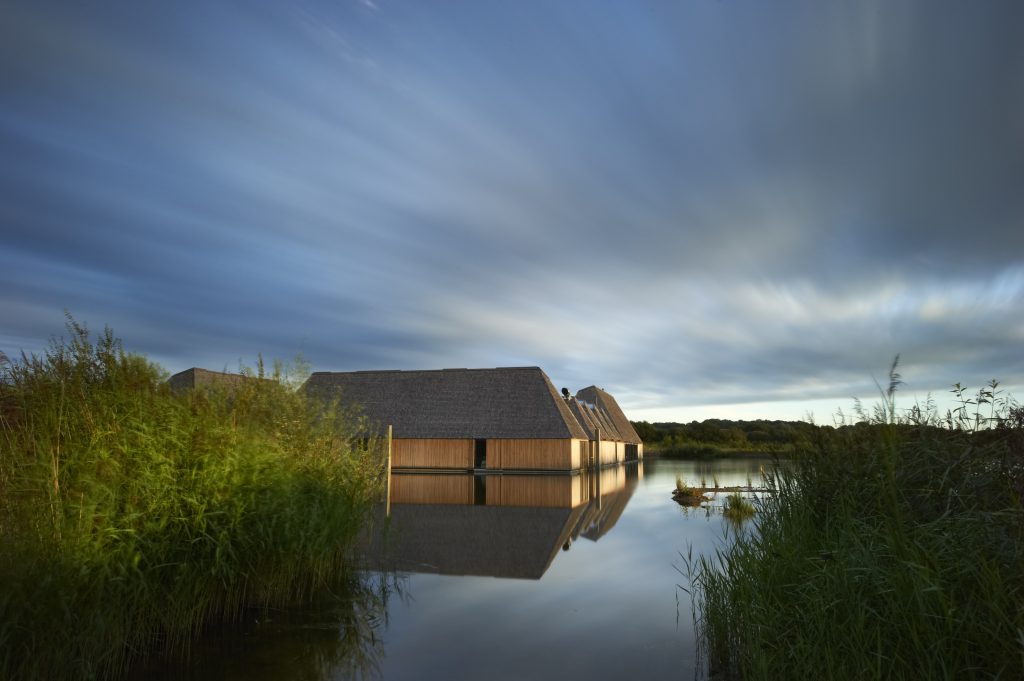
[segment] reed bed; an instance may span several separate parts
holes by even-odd
[[[740,522],[752,518],[755,514],[754,504],[739,492],[737,491],[728,495],[725,500],[723,508],[723,514],[726,518],[736,522]]]
[[[800,455],[786,474],[769,480],[773,491],[760,500],[754,531],[744,533],[716,555],[688,561],[701,654],[711,678],[764,679],[795,678],[864,679],[1016,679],[1024,677],[1024,514],[1024,409],[1005,399],[996,410],[997,395],[964,401],[963,408],[938,419],[933,411],[911,410],[908,416],[896,416],[892,383],[881,407],[855,425],[820,430],[813,451]]]
[[[0,647],[0,679],[115,678],[148,653],[182,652],[202,628],[235,620],[244,609],[299,603],[344,574],[349,550],[380,487],[382,459],[375,441],[363,439],[351,414],[306,399],[280,365],[268,373],[261,364],[242,385],[174,393],[166,386],[164,371],[141,356],[127,353],[109,329],[93,343],[85,326],[69,319],[69,339],[54,340],[43,355],[25,355],[0,367]]]

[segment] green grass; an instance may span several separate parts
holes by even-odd
[[[733,521],[741,522],[754,516],[755,512],[754,505],[739,492],[733,492],[726,497],[723,508],[723,515],[727,518]]]
[[[0,679],[115,678],[143,654],[181,651],[202,628],[236,619],[244,609],[301,602],[345,573],[347,553],[379,489],[381,460],[376,443],[363,444],[350,416],[305,398],[279,367],[263,380],[253,380],[233,389],[191,391],[177,396],[166,387],[164,372],[141,356],[126,353],[109,329],[93,343],[85,327],[69,319],[69,340],[54,340],[47,352],[0,365],[0,640]]]
[[[680,476],[676,476],[676,487],[672,497],[683,506],[693,507],[697,507],[705,500],[702,489],[692,487]]]
[[[834,430],[822,429],[813,451],[798,457],[785,477],[774,478],[757,517],[755,531],[738,535],[727,550],[688,563],[702,656],[717,678],[766,679],[793,678],[866,679],[1016,679],[1024,676],[1024,512],[1020,503],[1024,485],[1024,411],[1004,402],[1003,417],[981,425],[977,411],[965,410],[966,419],[919,418],[917,422],[895,416],[891,386],[880,419]]]

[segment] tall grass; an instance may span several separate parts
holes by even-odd
[[[891,383],[882,406],[858,425],[820,431],[813,451],[799,457],[785,476],[770,479],[774,492],[764,496],[753,531],[737,537],[731,546],[712,557],[699,558],[689,564],[702,654],[716,678],[768,679],[791,678],[867,679],[1015,679],[1024,677],[1024,460],[1024,410],[1004,400],[997,409],[976,410],[977,400],[965,405],[960,419],[954,412],[942,418],[929,410],[898,416],[893,400],[896,384]]]
[[[726,497],[723,508],[723,514],[726,518],[736,522],[741,522],[755,516],[755,509],[753,503],[737,491],[730,494]]]
[[[108,328],[94,343],[87,329],[69,318],[69,339],[54,340],[43,355],[25,355],[0,367],[0,646],[0,678],[39,679],[114,677],[147,651],[181,650],[207,624],[234,620],[244,608],[299,602],[345,571],[347,552],[379,487],[380,458],[375,444],[365,445],[345,413],[304,398],[278,366],[269,376],[260,363],[254,379],[236,387],[172,393],[164,382],[165,372],[139,355],[127,354]]]

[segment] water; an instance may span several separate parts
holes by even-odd
[[[692,485],[742,486],[760,484],[765,459],[738,458],[705,462],[655,460],[607,469],[599,476],[394,476],[391,534],[386,558],[377,540],[367,548],[367,564],[386,565],[398,572],[366,570],[347,596],[302,612],[272,613],[271,621],[250,622],[243,633],[199,646],[190,664],[145,669],[144,678],[321,680],[379,676],[385,679],[644,679],[693,678],[697,664],[690,601],[678,585],[685,584],[683,554],[715,551],[732,528],[715,510],[721,503],[712,499],[710,510],[682,508],[670,497],[678,475]]]

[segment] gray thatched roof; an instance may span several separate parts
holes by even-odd
[[[617,431],[614,422],[609,415],[600,406],[587,402],[583,402],[584,406],[588,409],[594,422],[602,428],[603,439],[623,441],[626,439]]]
[[[595,386],[590,386],[575,393],[577,399],[597,405],[607,414],[621,439],[625,442],[633,444],[639,444],[643,442],[613,397],[605,391]]]
[[[600,428],[602,440],[616,440],[621,439],[607,414],[595,405],[584,402],[575,398],[571,398],[566,402],[570,409],[591,440],[596,439],[596,429]]]
[[[538,366],[488,369],[452,369],[417,371],[315,372],[303,387],[309,394],[327,399],[339,399],[343,404],[360,406],[364,415],[377,426],[393,425],[395,438],[507,438],[522,439],[545,438],[589,438],[546,375]]]
[[[166,381],[173,391],[178,392],[199,387],[222,386],[230,388],[235,387],[252,378],[241,374],[212,371],[196,367],[194,367],[173,375]]]

